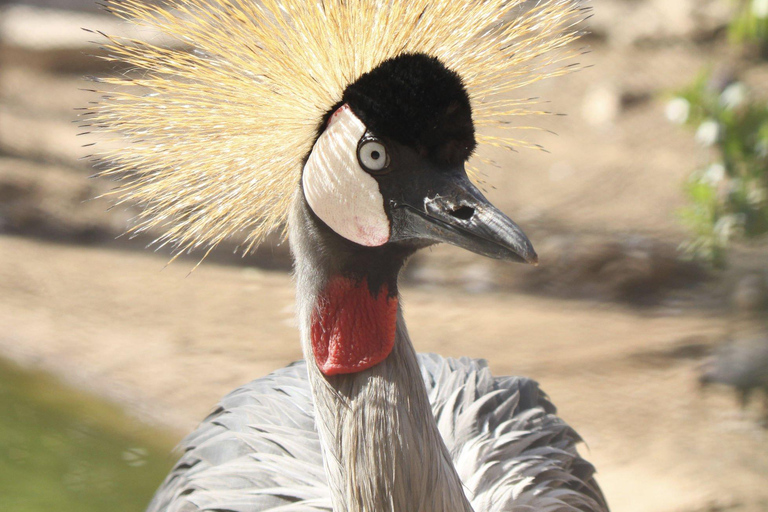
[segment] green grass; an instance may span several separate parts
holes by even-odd
[[[167,433],[156,431],[129,417],[114,405],[73,390],[45,374],[27,372],[0,360],[0,511],[29,512],[132,512],[143,511],[173,462],[171,454],[173,442]]]

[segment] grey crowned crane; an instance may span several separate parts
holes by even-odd
[[[399,303],[398,274],[408,258],[419,249],[444,241],[493,258],[532,263],[538,259],[526,235],[473,185],[464,169],[478,144],[521,145],[509,132],[511,117],[531,110],[534,100],[510,99],[513,89],[564,71],[583,11],[574,0],[544,0],[536,3],[502,0],[313,0],[192,0],[159,6],[128,0],[108,4],[119,17],[159,29],[168,45],[109,37],[109,57],[133,68],[120,77],[98,80],[117,85],[89,114],[97,124],[128,139],[132,146],[105,153],[106,175],[125,180],[115,194],[145,207],[134,230],[161,229],[160,243],[174,243],[179,252],[200,246],[210,249],[234,232],[242,232],[251,247],[285,219],[294,262],[300,336],[305,359],[230,393],[183,443],[184,453],[149,505],[149,511],[347,511],[354,512],[607,511],[591,465],[577,454],[578,435],[555,415],[555,409],[534,381],[517,377],[493,377],[483,361],[415,354]]]

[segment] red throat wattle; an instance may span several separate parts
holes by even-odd
[[[332,375],[358,372],[374,366],[386,359],[394,346],[398,301],[397,297],[390,297],[388,287],[385,283],[374,297],[371,293],[366,279],[358,281],[342,277],[335,277],[330,280],[318,299],[318,304],[312,318],[311,331],[312,349],[319,368],[324,375]]]

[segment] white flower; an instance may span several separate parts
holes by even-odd
[[[767,194],[765,189],[755,182],[749,184],[747,192],[747,201],[754,206],[758,206],[762,204],[766,201]]]
[[[752,14],[756,17],[761,19],[768,18],[768,0],[752,0],[751,8]]]
[[[695,135],[695,138],[698,143],[706,147],[711,146],[717,142],[720,134],[720,125],[715,120],[709,119],[701,123]]]
[[[705,170],[700,179],[701,182],[707,183],[714,186],[718,184],[725,179],[726,175],[726,170],[725,166],[721,163],[713,163]]]
[[[737,108],[746,101],[748,92],[746,86],[740,82],[734,82],[726,87],[721,94],[719,100],[721,105],[728,109],[733,109]]]
[[[745,220],[745,216],[742,214],[730,214],[722,217],[717,221],[714,227],[714,231],[720,243],[725,244],[733,237],[742,231]]]
[[[764,157],[768,156],[768,140],[759,140],[755,146],[755,150],[759,157]]]
[[[677,124],[682,124],[686,122],[689,116],[690,110],[690,103],[685,98],[677,97],[667,103],[665,110],[666,117],[671,122]]]

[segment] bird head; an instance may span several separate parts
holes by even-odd
[[[197,248],[211,250],[228,237],[236,236],[247,251],[262,242],[268,232],[292,222],[291,239],[300,283],[311,283],[305,309],[314,359],[324,375],[359,372],[386,360],[394,344],[398,306],[397,275],[405,259],[418,248],[444,241],[490,257],[535,263],[537,255],[519,227],[491,204],[467,177],[465,166],[477,145],[508,149],[532,145],[516,136],[514,116],[546,113],[534,108],[538,100],[516,97],[517,89],[575,69],[568,61],[580,51],[568,45],[580,35],[576,27],[585,14],[578,0],[379,0],[375,1],[213,0],[106,0],[107,9],[125,20],[157,30],[160,36],[150,41],[106,35],[106,59],[124,66],[125,74],[96,80],[108,84],[101,102],[86,108],[84,123],[125,140],[99,155],[105,163],[101,175],[121,180],[113,195],[142,207],[130,232],[154,231],[158,245],[171,244],[178,254]]]
[[[126,72],[99,79],[103,99],[84,109],[82,126],[98,128],[105,143],[113,136],[120,140],[95,153],[102,170],[99,174],[121,182],[111,194],[117,200],[142,206],[129,233],[152,232],[158,246],[169,244],[178,254],[198,248],[208,251],[233,236],[248,253],[276,229],[285,228],[298,182],[313,213],[339,237],[367,248],[398,244],[413,249],[437,242],[448,242],[491,257],[536,262],[535,253],[520,228],[490,204],[468,178],[464,166],[477,146],[504,149],[533,146],[515,130],[531,128],[512,119],[546,113],[537,108],[537,99],[517,96],[519,88],[578,68],[570,60],[581,51],[569,44],[579,37],[578,24],[587,13],[578,0],[484,0],[384,0],[376,2],[260,0],[106,0],[106,9],[128,22],[159,32],[151,40],[105,35],[104,57]]]
[[[465,165],[477,146],[469,96],[459,75],[445,67],[437,58],[421,54],[404,54],[387,60],[345,88],[341,101],[328,112],[321,123],[318,136],[304,166],[301,181],[304,197],[316,216],[337,234],[359,245],[373,247],[389,244],[409,245],[416,248],[440,242],[446,242],[489,257],[532,263],[538,259],[529,239],[516,224],[488,201],[467,176]]]

